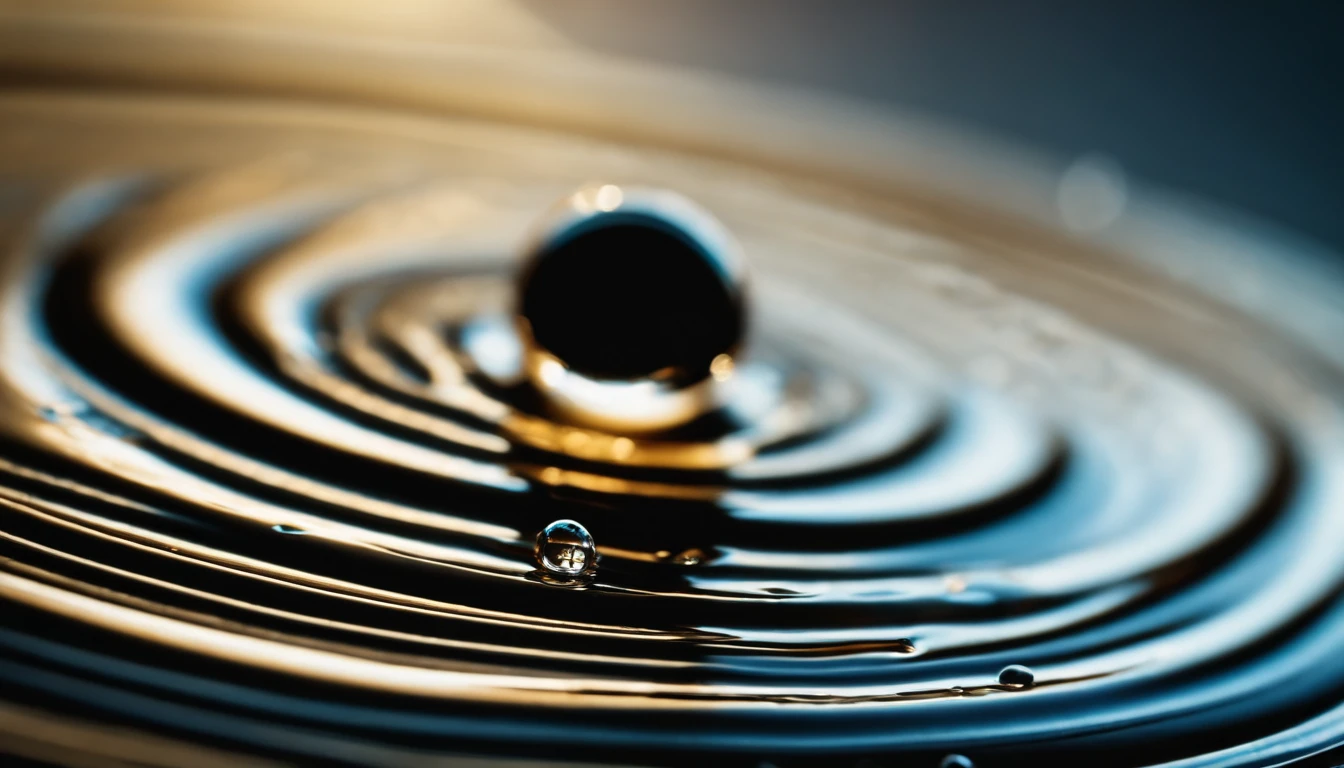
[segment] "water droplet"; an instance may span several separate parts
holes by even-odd
[[[299,535],[305,535],[308,533],[305,529],[295,526],[283,524],[277,524],[272,526],[272,530],[282,534]]]
[[[746,298],[741,250],[725,227],[693,203],[669,191],[605,186],[583,188],[537,224],[517,276],[515,302],[525,372],[541,395],[571,422],[601,427],[605,431],[656,431],[685,424],[704,414],[717,399],[696,394],[731,376],[732,358],[746,337]]]
[[[583,526],[572,520],[558,520],[546,526],[537,536],[534,552],[538,564],[549,574],[564,576],[578,576],[594,571],[597,564],[597,553],[593,538]]]
[[[1027,667],[1020,665],[1010,665],[1001,670],[998,677],[998,682],[1002,685],[1018,688],[1029,688],[1034,684],[1035,680],[1034,672]]]
[[[696,549],[688,549],[676,555],[673,559],[673,563],[677,565],[692,566],[697,565],[705,560],[706,554],[702,550]]]
[[[962,755],[956,754],[948,754],[939,762],[939,768],[975,768],[974,763],[968,758]]]

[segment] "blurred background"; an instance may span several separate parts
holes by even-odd
[[[456,2],[405,0],[272,3],[246,0],[80,2],[0,0],[0,60],[11,79],[30,81],[35,72],[50,77],[106,37],[107,28],[130,18],[142,24],[178,26],[175,35],[190,39],[192,29],[224,30],[240,39],[293,35],[297,43],[343,36],[417,57],[434,48],[490,48],[521,57],[540,51],[596,56],[616,67],[668,68],[721,80],[803,89],[934,118],[1064,159],[1080,156],[1110,158],[1133,177],[1267,219],[1344,251],[1344,121],[1344,2],[1072,2],[1041,0],[892,1],[715,0],[503,0]],[[213,80],[246,79],[270,64],[242,55],[237,61],[217,60]],[[34,19],[61,19],[61,30]]]
[[[1339,251],[1344,241],[1344,3],[1327,0],[1316,2],[1065,2],[1058,0],[862,1],[765,0],[650,2],[532,0],[523,6],[570,39],[605,52],[818,89],[925,112],[1060,155],[1098,153],[1111,157],[1132,176],[1235,206],[1328,242]]]

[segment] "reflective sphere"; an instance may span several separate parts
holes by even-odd
[[[549,574],[568,577],[577,576],[593,572],[597,565],[597,554],[594,540],[587,530],[580,524],[572,520],[558,520],[546,526],[537,536],[533,553],[540,567]]]
[[[674,387],[687,386],[710,378],[717,358],[720,370],[741,344],[746,328],[740,255],[730,235],[709,214],[673,192],[602,186],[581,190],[544,221],[529,250],[518,283],[517,306],[520,326],[533,344],[574,373],[599,381],[653,380]]]

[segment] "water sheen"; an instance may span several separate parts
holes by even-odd
[[[1245,766],[1326,760],[1344,737],[1344,518],[1340,362],[1277,316],[1214,301],[1087,244],[917,194],[877,196],[717,160],[597,144],[503,126],[240,104],[29,95],[0,98],[0,149],[7,163],[0,348],[0,741],[65,759],[84,753],[157,763],[257,760],[393,765],[457,755],[616,764],[1003,766],[1048,764]],[[753,345],[733,374],[740,387],[722,409],[657,440],[570,426],[552,419],[522,376],[507,316],[517,242],[539,210],[591,178],[636,178],[685,193],[716,213],[741,240],[752,265]],[[595,531],[602,566],[575,590],[537,575],[536,534],[558,519]],[[1292,296],[1294,315],[1344,325],[1338,305],[1289,292],[1292,263],[1272,262],[1258,278],[1262,297]],[[1200,275],[1190,250],[1170,253],[1172,272]]]

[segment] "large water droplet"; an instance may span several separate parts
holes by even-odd
[[[594,572],[597,564],[597,554],[593,538],[582,525],[572,520],[558,520],[546,526],[537,536],[534,551],[535,558],[543,570],[550,574],[571,577]]]
[[[974,763],[968,758],[962,755],[956,754],[948,754],[939,762],[939,768],[975,768]]]
[[[1018,688],[1029,688],[1034,684],[1035,680],[1034,672],[1027,667],[1020,665],[1010,665],[1001,670],[998,677],[998,682],[1002,685]]]
[[[642,380],[656,375],[682,386],[711,378],[728,378],[746,327],[742,257],[730,233],[707,212],[671,191],[605,186],[580,190],[540,224],[518,279],[517,309],[531,342],[580,375],[599,380]]]

